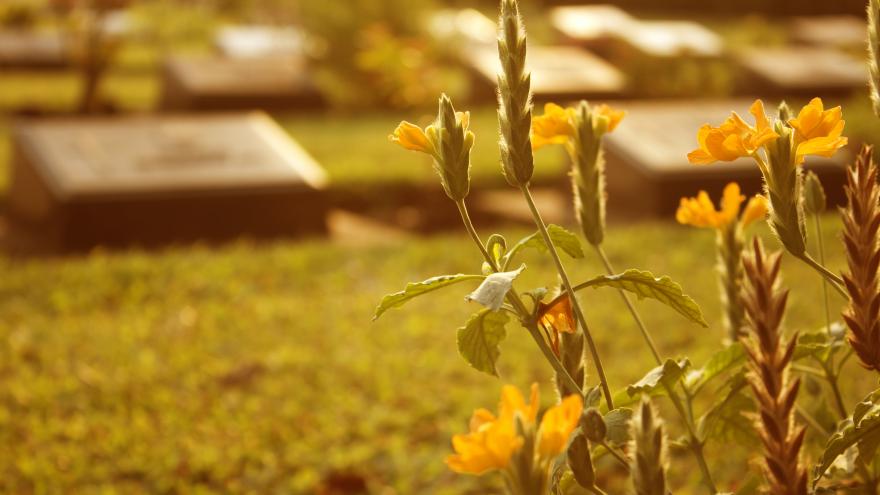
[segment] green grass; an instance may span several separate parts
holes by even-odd
[[[322,243],[254,245],[244,242],[217,249],[198,247],[170,249],[161,253],[96,253],[84,258],[0,262],[0,431],[0,491],[11,493],[154,493],[158,492],[309,493],[330,473],[351,472],[367,478],[373,493],[496,493],[493,479],[452,475],[443,465],[451,433],[463,430],[473,408],[495,405],[502,381],[525,387],[533,380],[542,381],[545,405],[553,398],[548,368],[527,335],[511,324],[500,363],[501,381],[471,370],[455,353],[455,329],[477,308],[461,300],[470,287],[457,286],[389,312],[376,323],[369,320],[380,296],[432,275],[479,270],[473,248],[464,237],[449,235],[392,247],[354,248]],[[721,331],[713,263],[713,235],[709,231],[652,223],[610,230],[607,249],[618,268],[633,266],[672,276],[701,304],[711,326],[707,330],[689,323],[664,306],[649,301],[638,303],[664,354],[689,356],[697,365],[720,347]],[[615,389],[632,382],[651,367],[649,354],[613,291],[584,292],[583,301]],[[822,314],[816,275],[790,258],[784,261],[785,284],[793,288],[788,321],[790,330],[813,330]],[[739,480],[749,469],[746,459],[729,455],[728,446],[709,445],[709,453],[722,480]],[[522,289],[556,282],[549,263],[533,253],[523,259],[529,266],[518,286]],[[576,281],[600,272],[598,262],[590,257],[569,263]],[[676,481],[696,487],[688,457],[676,456],[674,467]],[[840,249],[829,224],[830,266],[841,267]],[[861,381],[845,381],[850,401],[864,393]],[[511,240],[524,232],[507,232]]]

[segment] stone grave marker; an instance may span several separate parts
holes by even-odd
[[[65,38],[59,33],[34,31],[30,30],[10,30],[0,30],[0,68],[59,68],[71,64],[70,56]]]
[[[839,93],[865,89],[867,82],[867,69],[864,61],[839,50],[819,47],[793,46],[789,47],[767,47],[745,51],[738,54],[737,59],[752,77],[755,91],[776,92],[789,96],[794,95],[814,96],[818,94]]]
[[[537,100],[567,100],[579,98],[608,97],[618,96],[624,91],[626,83],[624,75],[617,69],[602,59],[580,48],[565,46],[533,46],[529,48],[527,63],[532,73],[531,83],[534,96]],[[497,81],[497,75],[501,68],[496,47],[475,47],[462,54],[468,63],[483,82],[487,94],[494,94]]]
[[[429,18],[428,31],[432,37],[445,43],[462,46],[495,46],[497,38],[497,23],[482,13],[474,9],[444,9],[438,11]]]
[[[216,56],[195,58],[171,57],[165,62],[162,78],[162,107],[167,110],[223,110],[312,108],[322,104],[322,99],[309,74],[306,64],[300,57],[278,56],[267,56],[236,58]]]
[[[291,27],[281,27],[254,25],[243,25],[241,26],[230,26],[220,29],[215,37],[214,43],[219,53],[227,57],[234,58],[269,57],[285,57],[302,58],[304,53],[304,37],[298,29]]]
[[[864,18],[850,15],[830,15],[828,16],[813,16],[797,17],[792,19],[790,27],[792,39],[797,42],[823,47],[864,49],[867,41],[866,22]]]
[[[725,185],[732,181],[738,181],[748,195],[760,192],[761,176],[758,167],[752,160],[743,158],[733,162],[719,162],[709,165],[692,165],[687,160],[687,153],[698,147],[696,135],[699,128],[704,124],[718,125],[729,116],[731,111],[736,111],[748,122],[754,121],[748,111],[751,101],[735,100],[731,101],[686,101],[616,102],[615,107],[627,110],[627,116],[616,130],[605,137],[607,184],[609,195],[609,210],[621,211],[632,216],[659,216],[671,218],[682,196],[694,196],[700,190],[707,190],[713,198],[718,198]],[[806,167],[818,173],[829,197],[829,204],[841,204],[843,200],[844,164],[852,158],[844,149],[831,159],[808,156]],[[766,101],[768,113],[772,111],[771,103]]]
[[[120,246],[231,239],[240,236],[269,237],[324,233],[326,208],[322,193],[326,181],[324,171],[264,113],[184,116],[66,119],[24,121],[14,127],[13,175],[7,207],[17,231],[47,250],[79,250],[98,245]]]
[[[629,25],[629,27],[618,32],[620,39],[641,54],[654,58],[675,58],[685,56],[705,58],[718,58],[724,53],[724,43],[719,35],[697,23],[689,21],[639,21]]]
[[[605,4],[592,5],[564,6],[553,8],[550,12],[550,19],[553,26],[565,37],[580,44],[586,45],[592,48],[599,48],[619,38],[623,32],[631,28],[638,21],[623,10],[613,5]]]

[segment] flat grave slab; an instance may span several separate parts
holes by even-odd
[[[580,48],[564,46],[533,46],[529,48],[527,63],[532,73],[531,83],[534,97],[539,100],[562,100],[579,98],[610,97],[618,96],[625,90],[626,82],[625,76],[617,69],[602,59]],[[476,47],[463,54],[490,94],[494,95],[498,73],[501,69],[496,47]]]
[[[828,16],[809,16],[792,18],[790,28],[791,38],[797,42],[820,46],[838,48],[851,48],[864,49],[867,41],[866,22],[864,18],[848,15],[832,15]]]
[[[234,58],[269,57],[287,57],[302,58],[304,53],[304,38],[302,32],[292,27],[283,27],[252,25],[222,27],[215,36],[214,43],[219,53],[224,56]]]
[[[627,116],[618,128],[606,137],[607,183],[611,208],[627,211],[636,216],[668,216],[673,214],[682,196],[693,196],[700,190],[708,190],[713,198],[717,198],[725,185],[731,181],[737,181],[749,195],[761,191],[761,175],[754,161],[745,158],[732,162],[719,162],[709,165],[692,165],[687,160],[687,153],[698,147],[696,135],[699,128],[706,123],[717,125],[735,111],[751,123],[748,109],[752,100],[714,101],[690,101],[615,102],[615,107],[627,110]],[[844,149],[832,159],[808,157],[806,167],[816,172],[820,177],[832,204],[842,203],[845,165],[852,157]],[[768,113],[772,111],[770,103],[766,101]]]
[[[571,40],[588,45],[606,43],[610,40],[619,38],[622,33],[638,22],[625,11],[616,6],[608,4],[564,6],[551,8],[550,17],[552,25],[563,35]]]
[[[629,25],[627,29],[620,30],[617,35],[624,42],[643,55],[655,58],[676,58],[685,56],[707,58],[716,58],[722,56],[724,51],[724,43],[720,36],[700,24],[690,21],[639,21]]]
[[[839,50],[819,47],[791,46],[789,47],[768,47],[740,52],[737,56],[738,63],[752,76],[754,89],[763,93],[772,92],[781,93],[787,96],[796,95],[814,96],[818,94],[839,93],[864,90],[867,83],[867,70],[864,61]]]
[[[13,176],[8,201],[9,214],[21,235],[34,237],[49,250],[77,250],[99,245],[120,246],[230,239],[241,236],[269,237],[324,233],[326,208],[322,193],[326,181],[324,171],[276,123],[263,113],[221,115],[68,119],[24,121],[14,126]]]
[[[305,63],[300,57],[268,56],[237,58],[216,56],[195,58],[181,57],[170,57],[164,65],[162,79],[162,108],[168,110],[229,110],[313,108],[322,105],[322,98],[311,80]]]
[[[476,9],[443,9],[433,14],[428,20],[428,31],[433,38],[445,43],[450,43],[454,45],[469,46],[474,45],[495,46],[497,38],[497,23]]]
[[[50,68],[59,68],[71,64],[70,56],[65,38],[59,33],[45,32],[26,30],[0,30],[0,68],[29,68],[33,69]]]

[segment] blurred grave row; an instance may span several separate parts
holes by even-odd
[[[52,250],[85,249],[97,245],[151,245],[200,239],[325,233],[327,212],[326,177],[320,166],[268,116],[251,110],[309,110],[325,105],[307,54],[307,36],[298,28],[239,25],[217,30],[213,55],[168,56],[161,63],[161,113],[147,116],[26,119],[14,127],[13,179],[7,209],[18,232],[37,245]],[[701,64],[724,58],[746,75],[736,93],[767,96],[838,95],[863,90],[868,76],[859,55],[865,42],[864,20],[846,16],[795,18],[789,22],[791,44],[742,50],[729,46],[712,30],[692,21],[639,19],[612,5],[554,7],[546,15],[558,35],[558,43],[530,45],[529,63],[535,100],[620,99],[615,105],[627,110],[627,122],[607,138],[609,205],[643,217],[670,213],[681,196],[694,194],[698,189],[718,190],[733,179],[755,192],[761,179],[754,166],[743,161],[709,167],[688,166],[685,155],[695,146],[695,131],[705,122],[721,122],[734,109],[746,114],[747,100],[653,100],[641,97],[632,80],[647,77],[632,68],[687,59]],[[473,99],[493,100],[497,75],[496,23],[476,10],[438,11],[428,22],[428,31],[438,42],[448,45],[473,78]],[[73,63],[63,35],[53,31],[0,30],[0,68],[63,68]],[[817,159],[806,163],[820,174],[833,199],[839,199],[845,155],[832,160]],[[102,17],[106,30],[123,33],[127,26],[123,16]],[[211,109],[234,113],[198,114]]]

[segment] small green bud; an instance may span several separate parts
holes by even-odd
[[[584,413],[581,418],[580,424],[585,436],[592,442],[600,443],[605,441],[607,430],[607,426],[600,412],[595,408],[589,408]]]
[[[804,189],[804,203],[805,211],[810,214],[822,214],[826,209],[826,196],[822,184],[815,172],[810,171],[805,174]]]
[[[584,435],[579,434],[574,436],[567,450],[567,462],[577,483],[584,488],[590,488],[594,486],[596,478],[596,474],[592,460],[588,441]]]
[[[784,100],[778,105],[778,118],[780,122],[787,123],[792,117],[792,113],[790,108]]]
[[[469,174],[470,166],[470,154],[474,141],[474,134],[468,129],[469,121],[469,113],[456,113],[451,101],[445,94],[440,97],[437,123],[428,130],[428,138],[434,141],[437,152],[434,164],[446,193],[452,200],[457,201],[464,199],[469,193],[470,178]]]

